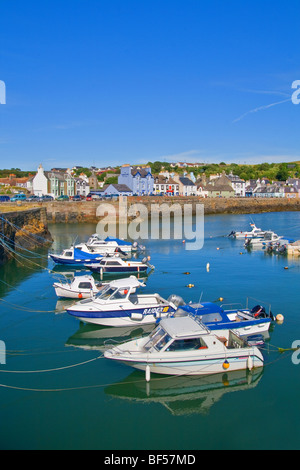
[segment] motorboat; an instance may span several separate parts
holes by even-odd
[[[262,238],[252,239],[247,239],[245,242],[244,246],[247,248],[266,248],[271,245],[271,246],[274,245],[279,242],[283,239],[283,237],[278,235],[272,231],[266,231],[263,237]]]
[[[145,370],[147,382],[149,381],[151,372],[158,374],[177,375],[207,375],[219,373],[224,373],[224,370],[228,371],[245,370],[263,366],[264,359],[259,349],[255,346],[251,346],[243,339],[231,330],[226,330],[224,336],[210,330],[194,316],[187,316],[183,317],[164,318],[150,335],[120,344],[105,351],[104,356],[108,359],[114,360],[141,370]]]
[[[250,224],[252,230],[248,231],[232,231],[228,236],[232,238],[241,239],[252,239],[261,238],[264,236],[265,232],[259,228],[253,223]]]
[[[80,250],[75,248],[76,247],[71,247],[71,248],[63,250],[61,254],[49,253],[49,257],[56,263],[61,264],[73,266],[83,266],[87,263],[96,262],[101,260],[102,256],[98,254],[89,253],[89,254],[85,253]]]
[[[78,275],[80,276],[75,276],[71,279],[66,278],[62,281],[58,282],[54,282],[53,286],[55,290],[56,295],[59,297],[78,299],[85,298],[89,298],[97,294],[102,289],[106,286],[106,283],[96,282],[92,275]]]
[[[264,306],[257,305],[251,309],[237,309],[225,310],[220,306],[212,302],[202,302],[200,303],[192,303],[182,306],[175,312],[174,316],[194,315],[200,319],[202,323],[208,327],[213,332],[223,335],[225,334],[225,330],[230,329],[241,336],[245,336],[261,334],[267,332],[269,329],[274,317],[271,311],[267,312]]]
[[[139,248],[144,249],[144,247],[140,247],[136,241],[132,243],[122,239],[110,236],[103,239],[98,235],[100,234],[95,233],[88,239],[86,243],[77,244],[75,247],[87,253],[98,253],[104,255],[112,255],[117,252],[125,253],[127,254],[137,250]]]
[[[96,273],[100,273],[100,275],[107,274],[142,273],[146,273],[148,269],[154,270],[154,267],[149,262],[150,257],[146,258],[146,257],[141,261],[133,261],[124,259],[119,256],[114,256],[112,257],[104,257],[98,261],[94,262],[86,263],[85,267]]]
[[[176,296],[172,296],[167,300],[163,299],[159,294],[137,294],[136,290],[146,285],[133,276],[123,279],[115,280],[109,283],[102,291],[91,298],[80,301],[71,307],[66,309],[69,314],[76,317],[83,322],[106,326],[112,326],[117,327],[133,325],[143,325],[153,323],[173,312],[177,309],[179,303],[183,303],[182,299],[177,300]]]

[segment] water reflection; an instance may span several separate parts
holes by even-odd
[[[103,351],[110,346],[137,338],[152,331],[156,325],[151,325],[118,327],[101,327],[94,325],[85,324],[80,321],[80,326],[77,332],[70,337],[66,342],[66,346],[71,346],[89,350],[93,349],[96,350]]]
[[[135,371],[129,375],[126,379],[111,385],[105,388],[105,393],[110,396],[115,398],[128,400],[137,403],[159,403],[165,407],[172,415],[179,415],[204,414],[208,413],[213,405],[219,401],[226,393],[239,392],[255,388],[263,376],[263,368],[253,372],[245,371],[238,371],[199,377],[189,377],[185,376],[177,377],[171,376],[163,377],[153,374],[150,382],[146,382],[144,375],[141,371]]]

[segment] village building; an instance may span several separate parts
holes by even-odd
[[[107,185],[104,185],[100,193],[103,196],[121,196],[119,195],[126,196],[132,196],[133,194],[132,190],[126,185],[124,184],[111,184]]]
[[[207,197],[224,197],[226,198],[235,196],[235,192],[228,177],[225,175],[224,171],[221,176],[215,177],[207,183],[202,176],[202,181],[198,182],[197,187],[198,196],[201,192]]]
[[[246,185],[245,181],[243,180],[238,176],[231,173],[230,173],[227,177],[230,181],[233,188],[235,192],[235,196],[238,197],[245,197],[245,193]]]
[[[153,194],[156,195],[179,195],[179,183],[169,176],[166,176],[162,174],[160,174],[155,176],[154,177]]]
[[[134,168],[129,165],[122,165],[120,174],[118,177],[118,184],[123,184],[127,186],[131,190],[134,195],[152,195],[153,191],[154,178],[151,172],[151,167],[138,167]]]
[[[50,171],[45,171],[42,165],[40,165],[37,172],[32,181],[32,188],[33,194],[38,195],[36,196],[50,195],[55,198],[56,198],[62,195],[66,195],[70,197],[74,196],[76,193],[76,181],[71,175],[69,171],[65,172],[64,169],[53,169]]]

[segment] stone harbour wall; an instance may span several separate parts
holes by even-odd
[[[205,199],[197,197],[148,197],[127,197],[127,211],[132,204],[141,203],[146,206],[149,215],[151,211],[152,204],[166,204],[170,207],[174,204],[178,204],[182,206],[189,203],[193,209],[193,213],[195,213],[197,204],[204,204],[204,214],[250,214],[266,212],[273,212],[296,211],[300,211],[300,199],[292,199],[284,198],[280,199],[254,198],[209,198]],[[47,223],[80,223],[84,222],[97,223],[102,218],[97,215],[97,210],[100,205],[107,204],[114,208],[116,216],[119,217],[119,201],[83,201],[79,202],[67,201],[55,201],[51,202],[43,203],[46,207],[47,211]]]

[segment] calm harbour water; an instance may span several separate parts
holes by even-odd
[[[284,314],[284,324],[275,324],[270,333],[269,346],[266,350],[266,366],[256,373],[220,374],[212,378],[152,376],[150,384],[145,383],[144,373],[99,357],[103,351],[105,339],[117,334],[113,330],[84,325],[66,313],[58,313],[62,308],[52,286],[55,276],[51,271],[54,265],[47,257],[47,250],[38,251],[34,258],[26,259],[31,253],[24,253],[18,263],[13,259],[0,268],[0,338],[6,344],[6,364],[0,364],[0,449],[104,449],[108,450],[129,449],[185,450],[206,449],[299,449],[300,421],[299,391],[300,381],[300,366],[292,363],[290,351],[280,355],[275,347],[291,348],[293,341],[300,339],[299,294],[300,260],[283,256],[270,255],[260,251],[246,252],[241,242],[224,237],[232,230],[248,230],[252,219],[261,229],[271,229],[280,235],[300,240],[300,212],[248,215],[205,216],[205,242],[202,250],[188,252],[181,240],[148,240],[144,242],[156,270],[148,279],[145,291],[159,293],[165,298],[176,292],[187,301],[214,301],[222,297],[225,304],[236,303],[246,304],[247,296],[269,303],[274,314]],[[82,242],[95,231],[95,225],[88,224],[70,225],[49,225],[54,241],[53,248],[58,251],[69,246],[77,235]],[[125,340],[130,336],[130,332],[123,332]],[[210,271],[205,269],[210,262]]]

